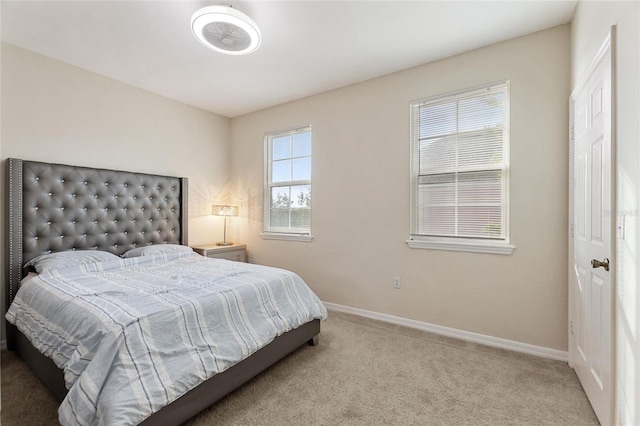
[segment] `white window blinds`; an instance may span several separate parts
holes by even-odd
[[[416,101],[411,104],[412,142],[412,239],[423,237],[508,240],[507,206],[508,202],[508,83],[499,84],[447,96]]]

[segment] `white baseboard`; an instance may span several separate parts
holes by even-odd
[[[437,325],[404,318],[346,306],[327,302],[323,302],[328,309],[364,317],[372,319],[442,335],[484,345],[523,353],[546,358],[567,362],[568,358],[568,352],[528,344],[466,331]],[[7,349],[7,344],[6,340],[0,340],[0,349]]]
[[[568,362],[568,352],[509,340],[471,332],[413,320],[395,316],[327,302],[323,302],[327,309],[360,316],[372,319],[429,332],[436,334],[463,340],[484,345],[508,350],[532,355],[561,361]]]

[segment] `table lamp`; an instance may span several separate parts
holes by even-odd
[[[212,205],[212,214],[219,216],[224,216],[224,237],[223,242],[217,242],[216,245],[223,246],[227,246],[234,244],[231,242],[226,242],[226,225],[228,216],[238,216],[239,210],[239,206],[219,205]]]

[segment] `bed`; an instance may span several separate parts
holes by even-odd
[[[147,247],[187,246],[187,179],[146,174],[9,159],[6,163],[8,177],[7,248],[7,310],[13,302],[26,272],[24,266],[43,254],[76,251],[98,250],[111,253],[118,256]],[[287,331],[277,334],[272,340],[261,343],[246,356],[196,385],[181,396],[144,417],[141,424],[179,424],[183,423],[304,344],[317,345],[321,319],[327,314],[326,310],[314,314]],[[69,268],[69,274],[105,273],[103,269],[118,266],[149,269],[166,267],[159,262],[187,262],[186,269],[213,268],[212,261],[231,271],[224,276],[225,280],[237,280],[240,273],[242,277],[278,272],[273,269],[260,270],[258,265],[247,265],[248,272],[239,272],[240,264],[216,259],[206,259],[194,253],[146,255],[137,259],[115,260],[95,271],[86,266]],[[52,359],[45,356],[13,324],[7,323],[7,346],[17,352],[64,407],[68,390],[65,384],[65,374]],[[53,283],[67,283],[69,277],[46,272],[33,281],[49,280]],[[29,284],[21,294],[34,285]]]

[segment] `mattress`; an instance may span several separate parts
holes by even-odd
[[[312,320],[326,318],[326,310],[319,299],[297,274],[283,269],[202,257],[194,253],[181,252],[91,263],[43,272],[23,283],[5,317],[31,341],[36,348],[49,357],[64,371],[65,382],[69,392],[59,408],[59,418],[62,425],[79,424],[133,425],[138,423],[207,379],[243,360],[284,333]]]

